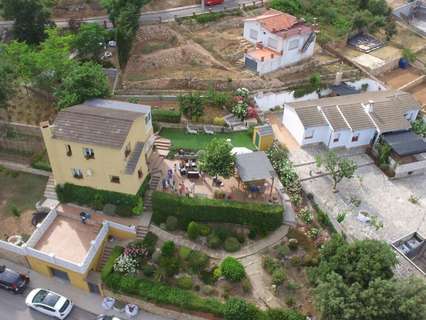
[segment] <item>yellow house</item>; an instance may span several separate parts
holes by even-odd
[[[253,143],[257,149],[261,151],[265,151],[269,149],[272,145],[273,144],[274,136],[272,128],[269,124],[268,124],[260,126],[256,126],[253,131]]]
[[[56,184],[68,183],[105,190],[131,194],[136,194],[148,173],[147,159],[152,151],[152,146],[154,141],[151,117],[151,110],[149,106],[110,100],[94,99],[60,111],[52,125],[47,122],[41,123],[41,129]]]

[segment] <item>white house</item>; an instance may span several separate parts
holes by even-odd
[[[257,72],[261,75],[299,62],[309,58],[313,55],[314,51],[316,36],[312,27],[307,25],[302,21],[291,15],[275,10],[269,10],[262,15],[252,18],[246,19],[244,23],[244,38],[255,45],[255,49],[249,50],[245,53],[245,66],[248,68]]]
[[[408,92],[392,91],[386,91],[368,92],[357,94],[290,103],[284,104],[283,123],[295,139],[301,146],[316,143],[322,143],[329,148],[344,147],[349,148],[366,145],[382,134],[392,132],[405,131],[411,128],[410,122],[416,118],[420,108],[416,100]]]

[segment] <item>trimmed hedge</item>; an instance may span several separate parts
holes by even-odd
[[[124,248],[119,246],[115,246],[117,247],[114,247],[107,261],[103,267],[101,271],[101,278],[104,282],[106,280],[109,275],[113,272],[113,267],[116,260],[123,252],[124,250]]]
[[[272,231],[279,227],[282,223],[283,207],[278,205],[274,205],[258,203],[248,203],[225,200],[210,199],[204,198],[191,198],[183,197],[168,193],[160,192],[153,192],[153,220],[156,224],[165,223],[169,215],[174,215],[178,220],[179,228],[186,230],[187,225],[192,221],[201,222],[230,223],[255,226],[261,230],[266,231]]]
[[[116,273],[110,273],[104,281],[107,287],[116,292],[133,295],[145,300],[159,304],[172,305],[187,310],[197,311],[210,313],[219,316],[223,316],[224,308],[224,304],[214,298],[203,298],[199,296],[199,294],[186,290],[169,286],[156,282],[145,279],[130,276],[126,276]]]
[[[173,123],[180,123],[181,117],[181,113],[180,111],[168,110],[157,109],[153,109],[152,112],[152,119],[153,121]]]

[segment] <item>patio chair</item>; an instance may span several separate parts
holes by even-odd
[[[198,131],[195,129],[190,128],[188,124],[187,123],[186,131],[187,129],[187,133],[192,134],[198,134]]]
[[[214,135],[215,132],[210,128],[206,126],[203,126],[204,131],[205,133],[210,135]]]

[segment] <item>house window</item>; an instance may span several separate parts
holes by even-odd
[[[94,151],[92,148],[83,148],[83,154],[86,159],[94,159],[95,156]]]
[[[258,33],[256,30],[250,29],[249,34],[250,39],[257,41]]]
[[[81,169],[77,168],[72,168],[72,174],[74,178],[78,179],[82,179],[83,177],[83,173]]]
[[[71,156],[72,154],[72,150],[70,145],[68,144],[66,145],[65,146],[66,150],[66,154],[67,156]]]
[[[359,139],[359,135],[361,134],[357,133],[355,134],[353,134],[352,138],[352,142],[357,142]]]
[[[142,169],[139,169],[138,172],[138,177],[139,179],[143,178],[143,173]]]
[[[278,41],[277,40],[270,37],[268,38],[268,42],[267,42],[269,47],[275,49],[277,49],[278,43]]]
[[[110,181],[111,183],[115,183],[119,184],[120,183],[120,179],[119,176],[110,176]]]
[[[127,158],[131,152],[131,146],[130,141],[126,146],[124,154],[125,154],[125,158]]]
[[[314,136],[315,131],[313,130],[311,131],[305,132],[305,136],[304,139],[312,139]]]
[[[293,50],[298,48],[299,46],[299,39],[293,39],[295,40],[291,40],[289,43],[288,51],[289,50]]]
[[[339,142],[340,136],[340,134],[338,133],[334,135],[333,141],[334,143]]]

